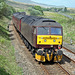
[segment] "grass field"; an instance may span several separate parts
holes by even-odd
[[[73,41],[73,44],[75,44],[75,20],[73,19],[69,19],[69,18],[54,12],[52,12],[44,11],[44,16],[41,17],[43,17],[52,19],[56,21],[62,25],[63,29],[63,40],[68,43],[70,43],[70,39],[74,40]]]
[[[9,20],[8,19],[4,17],[3,19],[0,19],[0,75],[22,75],[22,70],[17,64],[15,58],[15,52],[14,47],[13,47],[9,38],[9,33],[7,29],[7,27]]]
[[[74,18],[75,20],[75,13],[67,13]]]

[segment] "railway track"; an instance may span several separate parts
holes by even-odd
[[[63,46],[62,48],[65,49],[71,53],[73,53],[75,56],[75,53]]]
[[[58,63],[56,64],[63,70],[66,75],[70,75],[70,73],[66,70]]]
[[[75,63],[75,61],[69,57],[64,54],[62,54],[66,57],[74,63]]]
[[[47,75],[51,75],[43,64],[41,63],[40,65],[42,69],[46,72]]]
[[[65,64],[58,63],[52,65],[55,65],[55,67],[52,67],[51,65],[46,66],[46,65],[41,64],[41,66],[43,69],[46,72],[47,75],[59,75],[58,73],[55,72],[55,73],[52,72],[54,70],[50,71],[52,68],[55,68],[56,66],[59,67],[60,69],[58,69],[59,70],[60,75],[75,75],[75,67],[72,67],[72,64],[75,64],[75,61],[69,57],[67,55],[63,54],[70,62],[67,62],[64,60],[65,61]],[[75,55],[75,53],[63,47],[65,49]],[[74,63],[70,64],[71,61]],[[67,66],[66,68],[65,66]],[[62,72],[61,74],[60,72]],[[69,68],[67,69],[67,68]],[[61,71],[61,70],[63,70]],[[71,70],[73,70],[71,71]]]
[[[70,73],[65,69],[60,65],[62,64],[56,63],[57,64],[53,63],[55,64],[50,64],[46,65],[42,63],[40,65],[42,69],[43,69],[46,74],[47,75],[72,75],[72,73]],[[20,37],[18,38],[22,45],[24,45],[24,44]],[[13,26],[13,30],[14,29],[16,35],[18,35],[18,34],[15,29]],[[54,69],[54,73],[53,71]],[[75,62],[75,61],[74,60],[74,62]],[[55,71],[56,71],[56,72],[55,73]]]
[[[68,49],[64,47],[62,48],[64,49],[60,49],[63,51],[63,55],[73,62],[75,63],[75,53]]]
[[[46,72],[46,75],[73,75],[70,73],[65,69],[60,65],[62,64],[56,63],[52,65],[50,64],[51,65],[46,65],[40,64],[41,68]]]
[[[75,68],[74,67],[71,67],[72,65],[68,64],[67,62],[66,64],[62,64],[62,65],[60,63],[48,64],[48,65],[45,65],[41,63],[40,65],[42,69],[46,72],[46,75],[75,75]],[[69,68],[68,70],[67,68]],[[72,70],[72,69],[74,69]],[[66,66],[67,66],[67,67]],[[66,67],[66,68],[65,68]]]
[[[58,63],[49,66],[45,66],[46,65],[40,64],[41,67],[46,72],[46,75],[72,75],[69,72],[67,72],[67,70],[64,69],[62,66]],[[54,69],[57,69],[57,70]],[[53,67],[53,68],[52,67]],[[57,71],[58,70],[58,71]]]

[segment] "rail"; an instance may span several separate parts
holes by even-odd
[[[57,64],[59,67],[60,68],[63,70],[66,75],[70,75],[69,72],[67,72],[58,62]]]
[[[44,65],[41,63],[40,65],[43,70],[44,70],[47,75],[51,75],[50,74]]]
[[[75,53],[68,49],[63,46],[62,48],[65,49],[71,53],[73,53],[75,56]]]
[[[62,48],[64,49],[71,53],[75,55],[75,53],[68,49],[64,47]],[[68,56],[64,54],[62,54],[73,62],[75,63],[75,61]]]

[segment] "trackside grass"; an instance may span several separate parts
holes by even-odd
[[[5,18],[0,19],[0,75],[22,75],[22,70],[17,64],[15,58],[15,52],[14,48],[11,44],[11,42],[9,38],[9,33],[7,29],[8,21],[8,19],[4,17]]]

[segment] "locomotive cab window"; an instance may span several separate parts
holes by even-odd
[[[61,28],[59,28],[51,27],[51,34],[54,35],[61,35]]]
[[[49,27],[38,27],[37,30],[37,35],[49,35]]]

